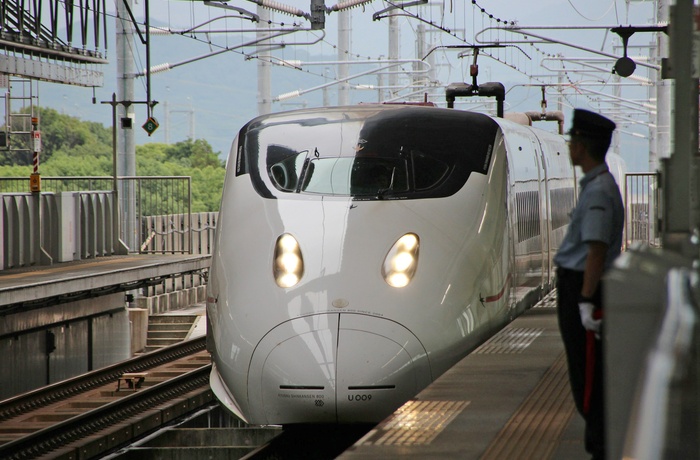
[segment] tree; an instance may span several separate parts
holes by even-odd
[[[151,143],[143,145],[136,146],[136,171],[137,175],[148,176],[162,176],[175,175],[173,171],[173,163],[166,161],[167,157],[166,152],[168,145],[159,143]]]
[[[45,176],[109,176],[113,175],[112,154],[112,130],[98,123],[81,121],[77,118],[61,114],[52,109],[38,109],[41,119],[42,145],[40,173]],[[218,210],[225,171],[223,163],[205,139],[187,140],[171,145],[152,143],[136,146],[136,174],[142,176],[190,176],[192,180],[192,212]],[[32,170],[32,157],[25,152],[21,154],[15,151],[0,150],[0,177],[28,177]],[[156,184],[150,192],[157,197],[159,192]]]
[[[35,112],[39,118],[39,127],[42,139],[42,150],[40,154],[40,162],[47,163],[56,152],[61,151],[75,155],[104,156],[111,159],[111,130],[98,123],[80,121],[78,118],[62,114],[53,109],[47,108],[37,108]],[[0,165],[32,165],[33,159],[30,134],[15,134],[10,137],[11,150],[0,150]],[[13,117],[12,126],[12,131],[30,131],[31,127],[27,117]],[[29,107],[18,112],[25,115],[29,114]]]
[[[195,141],[189,139],[172,145],[152,143],[136,147],[136,173],[141,176],[190,176],[192,181],[192,212],[218,211],[222,193],[225,168],[206,140],[199,139]]]
[[[217,154],[213,152],[211,145],[205,140],[201,139],[193,140],[188,138],[186,141],[182,141],[168,147],[166,154],[168,159],[179,162],[185,166],[196,168],[203,168],[208,166],[217,167],[221,167],[222,163]]]
[[[111,158],[100,156],[84,154],[78,155],[71,154],[62,150],[53,155],[41,168],[42,175],[51,176],[112,176],[112,163]]]
[[[221,167],[208,166],[204,168],[195,169],[192,176],[193,186],[193,201],[192,206],[193,212],[218,211],[221,199],[225,174],[225,169]]]

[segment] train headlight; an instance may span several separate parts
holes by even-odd
[[[410,282],[416,271],[418,259],[419,237],[413,233],[407,233],[397,240],[390,250],[385,258],[382,268],[382,274],[385,280],[390,286],[399,288],[405,286]]]
[[[273,274],[276,282],[280,287],[287,288],[291,287],[297,284],[303,275],[303,260],[300,248],[298,242],[291,234],[285,233],[277,239],[275,246],[273,261]]]

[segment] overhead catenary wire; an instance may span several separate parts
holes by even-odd
[[[297,8],[286,5],[270,0],[251,0],[255,3],[260,4],[268,8],[281,10],[286,13],[302,17],[306,17],[303,11]],[[204,40],[194,37],[189,37],[212,46],[220,48],[220,50],[209,55],[219,54],[220,52],[231,51],[241,54],[248,59],[252,59],[271,60],[267,57],[252,55],[236,50],[237,46],[223,46],[215,44],[208,39]],[[421,20],[433,27],[438,29],[467,44],[465,40],[449,29],[443,27],[431,20],[425,20],[420,15],[403,11],[410,18]],[[224,17],[211,19],[204,23],[193,27],[189,30],[177,31],[166,31],[160,28],[157,34],[180,33],[183,37],[187,33],[198,33],[195,29],[209,23],[219,19],[235,18],[229,15]],[[171,69],[176,66],[202,59],[204,57],[198,57],[174,64],[166,63],[155,66],[155,70],[160,72]],[[368,3],[372,0],[350,0],[338,4],[332,9],[350,8]],[[515,64],[508,63],[501,58],[487,53],[483,53],[487,56],[510,67],[519,72],[527,75],[527,72],[521,69]],[[295,70],[303,71],[309,74],[316,75],[328,79],[329,75],[312,72],[306,69],[295,68]],[[337,46],[324,39],[321,40],[337,49]],[[217,30],[209,30],[210,34],[220,32]],[[390,1],[386,3],[392,4],[400,8],[400,4],[395,4]],[[194,11],[191,11],[192,20],[194,23]],[[361,58],[360,54],[353,54],[356,58]],[[367,55],[366,59],[374,59]],[[351,54],[349,50],[345,50],[349,54]],[[444,21],[444,10],[442,16]],[[242,18],[235,17],[239,19],[246,19]]]
[[[531,77],[531,72],[523,68],[523,60],[520,54],[515,52],[515,50],[507,50],[506,52],[496,53],[484,53],[484,55],[526,76]],[[417,13],[406,14],[406,20],[410,24],[412,19],[424,20],[434,28],[440,31],[440,24],[446,24],[444,21],[444,10],[441,16],[443,20],[433,17],[433,10],[429,9],[429,17],[421,12]],[[234,50],[232,46],[222,46],[212,42],[207,36],[206,39],[194,37],[190,37],[216,48],[225,49],[235,52],[243,56],[247,59],[255,59],[268,60],[272,62],[270,57],[253,55],[240,50]],[[473,16],[478,18],[480,10],[483,24],[496,22],[500,19],[502,24],[514,24],[516,21],[506,21],[495,16],[482,10],[474,0],[474,8],[480,8]],[[339,10],[342,8],[352,8],[370,3],[370,1],[358,0],[340,2],[328,10]],[[468,43],[465,39],[466,33],[462,34],[455,33],[452,29],[458,24],[449,24],[445,27],[441,31],[454,38],[464,43]],[[493,30],[496,41],[505,41],[501,35],[507,31],[503,26]],[[331,78],[328,74],[313,72],[307,69],[295,68],[293,69],[317,76],[327,79]],[[266,0],[253,1],[259,4],[267,3],[262,6],[278,6],[283,4],[278,2]],[[534,48],[538,53],[549,56],[552,56],[536,46],[534,43],[530,42],[530,46]],[[190,33],[217,33],[224,32],[210,28],[207,32],[190,30]],[[347,53],[360,59],[373,59],[369,56],[363,57],[359,54],[346,50]],[[161,71],[172,64],[166,63],[155,67],[155,69]],[[299,9],[291,7],[291,10],[296,16],[305,17],[296,13],[303,12]],[[337,45],[333,44],[324,38],[321,41],[337,49]],[[234,16],[228,16],[219,19],[226,19],[230,18],[245,19]],[[533,79],[536,81],[544,81],[539,77]],[[525,65],[532,65],[526,61]],[[442,41],[442,36],[437,40]],[[401,13],[407,13],[404,9]],[[269,24],[274,24],[271,20]],[[209,19],[213,21],[218,19]],[[161,31],[160,33],[169,33]]]
[[[567,0],[569,4],[572,8],[579,16],[588,21],[594,22],[600,20],[608,14],[613,7],[615,7],[616,15],[617,13],[616,0],[611,0],[611,3],[607,10],[603,13],[597,18],[590,18],[585,15],[578,10],[571,0]]]

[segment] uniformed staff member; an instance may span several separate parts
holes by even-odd
[[[584,175],[580,180],[580,189],[578,202],[571,215],[571,221],[564,239],[554,259],[557,266],[557,281],[558,297],[557,308],[559,325],[568,360],[570,384],[577,409],[585,420],[585,447],[595,460],[605,459],[605,427],[603,399],[604,393],[601,331],[603,306],[602,300],[601,277],[621,251],[624,220],[624,208],[618,185],[608,169],[605,158],[616,124],[605,117],[587,110],[575,109],[570,132],[569,153],[573,165],[580,167]]]

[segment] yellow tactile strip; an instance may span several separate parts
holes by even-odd
[[[449,401],[411,400],[401,406],[381,428],[371,430],[363,439],[359,441],[357,445],[395,445],[408,446],[427,445],[461,412],[468,406],[469,401]]]
[[[547,371],[533,391],[517,410],[487,449],[481,460],[523,459],[544,460],[551,458],[563,431],[574,413],[575,408],[570,392],[567,373],[567,366],[564,351]]]
[[[544,328],[516,328],[507,326],[475,350],[473,354],[516,354],[521,353],[539,336],[544,332]]]

